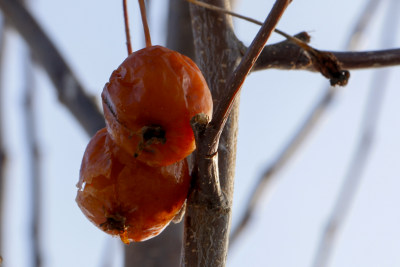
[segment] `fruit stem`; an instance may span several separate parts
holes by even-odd
[[[145,37],[146,47],[148,47],[152,46],[150,34],[148,25],[147,21],[146,12],[145,4],[144,0],[139,0],[140,10],[141,15],[142,19],[143,29],[144,29]]]
[[[130,37],[129,23],[127,7],[127,0],[123,0],[123,6],[124,22],[125,26],[126,42],[127,47],[128,55],[132,54],[131,38]]]

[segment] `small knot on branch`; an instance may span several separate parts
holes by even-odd
[[[332,86],[338,85],[343,86],[347,85],[350,75],[349,71],[341,69],[341,64],[336,57],[332,53],[328,52],[322,52],[314,49],[311,51],[306,51],[310,57],[315,70],[320,72],[324,76],[329,79]]]
[[[197,144],[200,138],[204,133],[210,120],[209,116],[203,113],[198,113],[200,114],[197,114],[191,118],[190,122],[195,138]]]
[[[295,35],[293,36],[296,38],[306,43],[309,43],[311,41],[311,37],[307,32],[303,31],[303,32],[298,33]]]
[[[341,64],[334,54],[327,52],[320,51],[314,48],[307,44],[307,40],[305,41],[300,39],[296,36],[293,37],[279,30],[275,29],[275,31],[285,37],[291,42],[302,48],[309,57],[313,66],[315,70],[320,72],[324,76],[329,79],[332,86],[338,85],[341,86],[345,86],[348,82],[350,75],[349,71],[341,69]],[[300,36],[303,38],[308,38],[305,36]]]

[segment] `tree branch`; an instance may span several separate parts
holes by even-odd
[[[213,58],[200,57],[200,64],[212,90],[215,109],[212,122],[208,125],[205,119],[202,120],[198,118],[194,127],[197,149],[195,154],[197,163],[193,174],[194,184],[188,198],[188,204],[185,219],[183,266],[225,266],[228,244],[228,236],[230,224],[233,187],[233,176],[229,177],[222,176],[218,168],[220,164],[226,168],[227,164],[218,160],[218,154],[221,150],[220,137],[232,108],[236,111],[235,101],[242,84],[284,11],[291,0],[278,0],[273,7],[264,24],[238,66],[233,73],[226,72],[228,65],[232,68],[239,57],[232,57],[230,49],[232,45],[232,37],[235,39],[231,26],[227,27],[226,16],[212,11],[207,11],[197,7],[191,6],[193,27],[195,31],[195,46],[200,55],[204,54],[216,56],[225,55],[224,61],[217,61]],[[209,67],[203,63],[209,60],[213,60],[212,65],[218,62],[218,69],[225,69],[223,74],[220,70],[212,74]],[[210,36],[213,34],[223,36],[222,47],[217,46],[222,44]],[[223,1],[206,1],[226,9]],[[207,17],[200,25],[196,19],[203,17]],[[236,133],[237,128],[232,129],[228,122],[228,128]],[[210,46],[217,51],[206,51]],[[204,42],[213,39],[212,44]],[[239,53],[239,47],[232,47]],[[228,74],[230,78],[226,81]]]
[[[342,64],[343,68],[350,69],[360,69],[373,68],[388,67],[393,66],[400,65],[400,49],[390,49],[388,50],[369,51],[361,52],[332,52]]]
[[[266,46],[260,56],[253,69],[255,71],[273,68],[275,69],[292,70],[297,70],[318,71],[314,66],[311,59],[303,52],[303,49],[295,45],[283,45],[281,43],[273,45]],[[400,65],[400,49],[390,49],[386,50],[371,51],[355,52],[320,51],[326,53],[332,53],[337,59],[341,63],[341,67],[348,70],[372,68],[387,67]]]
[[[44,32],[33,17],[20,1],[10,0],[0,0],[0,6],[7,21],[18,31],[29,46],[36,60],[43,66],[57,90],[59,101],[67,107],[89,135],[94,135],[98,129],[103,128],[105,124],[103,117],[94,100],[86,94],[83,88],[64,59],[49,38]]]
[[[339,85],[343,86],[346,85],[349,77],[348,71],[343,69],[343,63],[348,63],[345,61],[349,61],[349,65],[353,68],[358,68],[358,66],[371,67],[368,62],[358,62],[358,55],[354,60],[351,54],[338,52],[335,53],[343,56],[343,62],[339,62],[334,54],[328,51],[320,51],[310,46],[305,42],[282,31],[274,28],[275,32],[283,36],[288,40],[299,48],[307,58],[305,61],[305,66],[310,70],[319,72],[331,80],[331,85]],[[259,21],[219,7],[195,0],[185,0],[189,2],[205,8],[226,14],[242,19],[261,26],[264,24]],[[382,62],[383,66],[387,64],[395,64],[398,58],[389,55],[389,58],[382,58]],[[376,55],[372,55],[371,52],[366,52],[360,55],[363,57],[360,59],[370,59],[371,56],[375,59]],[[286,54],[279,50],[277,52],[275,46],[274,53],[279,55],[277,56],[285,55],[286,60],[288,58]],[[290,61],[290,65],[295,65],[295,61]],[[281,60],[277,60],[277,64],[281,64]],[[297,58],[300,56],[296,52]],[[379,66],[380,62],[376,65]],[[294,57],[288,57],[291,59]]]
[[[232,110],[231,115],[221,136],[218,152],[218,157],[210,158],[204,163],[198,165],[203,169],[213,171],[219,178],[220,186],[224,198],[227,202],[214,205],[210,204],[205,196],[208,192],[201,192],[199,184],[205,172],[194,167],[192,190],[189,195],[184,224],[184,241],[182,266],[225,266],[230,222],[230,210],[233,193],[233,186],[236,152],[236,144],[238,121],[238,104]],[[190,6],[193,33],[197,63],[203,73],[212,92],[214,105],[222,99],[227,77],[235,68],[238,60],[241,56],[240,49],[236,40],[231,19],[225,15],[192,5]],[[229,9],[229,3],[225,0],[207,0],[212,4]],[[203,181],[207,181],[212,178],[206,177]],[[215,200],[222,200],[218,196]]]

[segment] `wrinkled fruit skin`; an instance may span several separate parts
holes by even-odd
[[[160,46],[152,46],[132,53],[112,74],[109,81],[105,86],[102,93],[103,105],[107,128],[115,143],[140,160],[152,166],[165,166],[181,160],[190,154],[195,148],[194,136],[190,124],[190,118],[199,113],[207,114],[211,119],[212,113],[212,98],[206,82],[198,67],[188,58],[176,52]],[[146,131],[149,127],[156,127],[156,130]]]
[[[81,210],[89,220],[102,230],[112,235],[119,235],[122,241],[126,243],[133,241],[142,241],[158,235],[170,222],[180,210],[187,196],[190,183],[190,178],[186,159],[165,167],[151,167],[134,159],[113,142],[104,128],[95,135],[88,144],[82,162],[79,181],[77,185],[78,189],[76,200]]]

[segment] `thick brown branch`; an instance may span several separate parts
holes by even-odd
[[[97,131],[105,125],[103,117],[98,108],[94,100],[86,94],[82,86],[73,73],[71,69],[49,38],[44,32],[33,17],[20,1],[10,0],[0,0],[0,7],[7,20],[21,35],[29,46],[36,60],[43,66],[57,90],[60,102],[65,105],[79,122],[89,135],[94,135]]]

